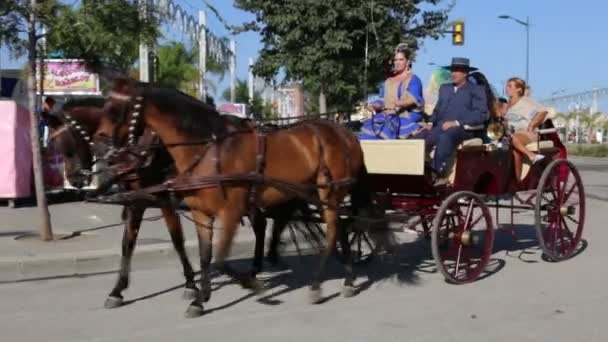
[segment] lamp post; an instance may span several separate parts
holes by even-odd
[[[528,84],[529,84],[529,50],[530,34],[530,30],[529,32],[530,26],[529,17],[526,17],[526,21],[521,20],[508,15],[501,15],[497,18],[504,19],[510,19],[522,25],[526,28],[526,74],[525,79]]]

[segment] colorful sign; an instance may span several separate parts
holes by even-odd
[[[82,61],[70,59],[48,59],[44,61],[44,95],[100,95],[98,75],[88,71]],[[39,83],[39,73],[37,73],[37,83]]]
[[[236,104],[228,103],[226,104],[222,104],[217,107],[217,111],[221,114],[225,114],[234,115],[239,117],[246,118],[247,117],[246,110],[246,104]]]

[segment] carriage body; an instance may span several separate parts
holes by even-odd
[[[584,190],[577,170],[566,158],[566,151],[554,130],[549,129],[540,134],[539,141],[529,146],[547,157],[534,165],[524,165],[521,180],[515,179],[513,151],[510,145],[483,144],[480,139],[473,139],[462,144],[454,154],[449,187],[434,188],[425,158],[424,142],[415,140],[391,140],[361,141],[370,178],[370,186],[378,204],[398,218],[406,217],[404,226],[431,238],[434,257],[439,269],[448,281],[462,283],[473,281],[483,274],[493,251],[494,229],[498,224],[501,209],[510,210],[512,231],[514,211],[526,210],[535,212],[535,228],[540,245],[545,255],[552,260],[562,260],[571,257],[579,247],[584,221]],[[496,208],[494,218],[490,213],[490,208]],[[464,259],[464,265],[458,264]]]

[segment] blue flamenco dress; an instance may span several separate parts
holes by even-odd
[[[387,80],[380,89],[379,97],[369,99],[368,103],[376,105],[380,107],[393,107],[390,105],[397,100],[401,100],[411,96],[416,102],[415,106],[408,111],[386,112],[380,112],[376,113],[369,119],[364,122],[359,135],[359,139],[366,140],[389,139],[406,139],[421,127],[419,123],[423,119],[422,109],[424,106],[422,83],[418,76],[412,74],[412,76],[397,83],[395,81]]]

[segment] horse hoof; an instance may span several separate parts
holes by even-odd
[[[322,290],[320,289],[311,289],[309,295],[310,296],[309,299],[311,304],[320,304],[322,301]]]
[[[123,305],[123,298],[119,297],[109,296],[106,300],[104,304],[104,306],[106,309],[110,309],[117,308]]]
[[[348,285],[344,285],[342,291],[342,293],[343,297],[347,298],[352,297],[356,295],[356,288],[353,286]]]
[[[189,288],[185,288],[183,293],[182,295],[182,299],[187,300],[194,300],[196,299],[198,294],[198,290],[197,289]]]
[[[198,305],[190,304],[185,313],[185,317],[188,318],[195,318],[200,317],[204,314],[204,310],[202,306]]]
[[[263,282],[257,279],[253,279],[251,282],[251,289],[255,295],[259,296],[263,294],[266,290],[266,288],[263,283]]]

